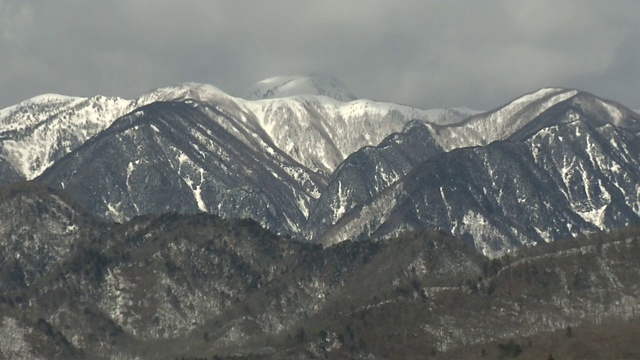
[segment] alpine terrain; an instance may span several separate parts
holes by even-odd
[[[156,89],[135,99],[97,96],[86,99],[46,93],[0,111],[0,358],[138,359],[142,358],[333,359],[481,358],[585,358],[597,353],[604,358],[640,357],[636,345],[640,296],[640,115],[618,103],[575,89],[543,88],[485,112],[456,108],[427,110],[358,98],[340,80],[328,75],[270,77],[249,87],[241,98],[207,84],[187,83]]]

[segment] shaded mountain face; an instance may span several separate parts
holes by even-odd
[[[238,122],[214,106],[189,100],[184,102],[155,102],[117,120],[110,128],[93,138],[47,171],[38,180],[60,189],[66,189],[81,204],[97,214],[120,221],[142,214],[170,212],[174,211],[183,213],[210,212],[231,218],[252,218],[279,232],[296,233],[298,224],[304,223],[309,202],[323,183],[323,179],[292,159],[270,143],[267,136],[248,127],[252,125]]]
[[[402,178],[418,164],[444,151],[435,141],[427,126],[419,121],[413,121],[406,126],[403,132],[392,134],[375,147],[365,147],[350,155],[336,170],[330,177],[326,186],[312,208],[307,225],[305,235],[323,243],[324,236],[330,236],[326,231],[344,216],[362,205],[370,202],[390,186]]]
[[[464,242],[438,232],[420,232],[380,241],[344,242],[327,248],[279,237],[248,220],[225,220],[209,214],[187,215],[169,214],[138,217],[124,224],[108,224],[85,221],[81,211],[73,213],[63,194],[32,185],[4,191],[14,198],[37,199],[50,224],[76,227],[88,233],[71,239],[41,274],[26,286],[1,292],[0,302],[0,354],[39,358],[169,358],[235,355],[239,358],[274,358],[415,357],[435,349],[439,352],[519,336],[528,336],[593,323],[633,319],[639,305],[637,262],[640,249],[639,230],[631,228],[611,233],[529,249],[512,257],[490,260]],[[14,211],[3,215],[15,225],[32,221],[32,212]],[[25,267],[33,267],[43,261],[35,257],[50,251],[44,246],[31,247],[32,256],[24,260]],[[31,244],[45,243],[53,231],[33,229]],[[5,212],[13,208],[5,201],[0,206]]]
[[[67,188],[87,208],[107,218],[122,221],[136,215],[169,211],[191,212],[206,211],[230,217],[252,217],[274,231],[298,234],[306,222],[310,207],[326,184],[328,174],[346,155],[360,146],[375,143],[391,130],[399,129],[414,116],[433,122],[460,121],[468,110],[420,110],[403,106],[362,101],[347,104],[312,96],[251,102],[231,97],[213,86],[198,84],[182,84],[174,87],[158,89],[127,104],[128,108],[138,109],[121,118],[81,147],[60,147],[53,143],[42,146],[46,151],[61,156],[72,151],[71,158],[58,161],[38,180],[59,188]],[[144,105],[160,107],[163,102],[188,104],[197,111],[147,111]],[[152,125],[155,115],[171,129],[165,140],[158,126]],[[143,119],[131,129],[124,125],[143,115]],[[190,119],[179,119],[183,116],[198,118],[197,125]],[[82,133],[81,126],[70,133]],[[108,114],[100,113],[99,118],[108,118]],[[86,138],[76,137],[74,144]]]
[[[639,115],[619,105],[576,90],[546,88],[521,97],[493,111],[479,114],[463,109],[421,110],[399,105],[360,100],[345,103],[322,96],[306,95],[251,101],[232,97],[210,85],[188,83],[152,91],[134,101],[91,107],[96,113],[87,113],[88,99],[47,96],[2,111],[3,151],[0,165],[8,169],[2,173],[4,183],[39,173],[45,161],[53,164],[37,179],[59,189],[67,189],[83,206],[108,219],[124,221],[138,215],[174,211],[189,213],[206,211],[226,217],[252,218],[272,230],[326,244],[347,240],[384,237],[412,229],[439,229],[470,241],[490,255],[521,245],[552,241],[584,232],[611,229],[639,221],[638,149]],[[84,119],[95,117],[105,130],[86,131]],[[38,138],[70,133],[67,140],[40,144]],[[73,131],[64,129],[61,113],[75,116]],[[19,137],[16,133],[35,134],[41,128],[51,129],[43,135]],[[131,108],[127,114],[114,121],[108,119]],[[80,106],[77,115],[70,109]]]
[[[331,220],[334,224],[317,238],[321,243],[386,236],[410,229],[431,228],[440,229],[472,242],[489,255],[522,245],[558,240],[580,233],[611,229],[640,222],[640,138],[638,134],[640,117],[620,106],[583,93],[550,92],[537,101],[552,105],[542,111],[539,103],[522,106],[518,111],[524,111],[529,119],[516,127],[502,125],[505,108],[471,118],[462,123],[446,127],[432,126],[422,140],[445,146],[476,144],[484,131],[489,131],[488,137],[497,140],[483,147],[464,147],[448,152],[442,152],[412,167],[406,176],[371,199],[348,195],[357,193],[361,185],[341,187],[341,203],[350,204],[351,211]],[[340,166],[348,168],[350,161],[373,151],[379,160],[368,167],[374,174],[363,182],[373,185],[386,176],[386,172],[373,170],[388,167],[388,162],[378,155],[383,149],[362,149]],[[328,207],[335,213],[339,206],[334,204]]]
[[[12,165],[6,160],[0,157],[0,186],[2,186],[10,183],[19,181],[25,179],[17,172],[16,172]]]

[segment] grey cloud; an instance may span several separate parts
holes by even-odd
[[[154,88],[186,81],[210,83],[236,95],[252,83],[270,76],[304,74],[318,71],[337,75],[358,96],[425,107],[463,106],[481,109],[493,108],[517,96],[544,86],[574,87],[616,100],[633,108],[640,108],[640,52],[637,40],[640,36],[640,2],[619,0],[505,1],[327,1],[317,2],[274,0],[269,2],[120,0],[105,1],[49,0],[0,0],[0,108],[46,91],[85,96],[100,94],[134,97]]]

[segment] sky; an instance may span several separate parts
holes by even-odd
[[[337,76],[358,97],[428,108],[464,106],[482,111],[495,108],[523,94],[545,87],[574,87],[640,110],[640,0],[440,0],[301,1],[297,0],[237,1],[193,0],[0,0],[0,109],[43,93],[83,96],[103,95],[134,98],[156,88],[187,82],[210,83],[232,95],[241,96],[250,85],[265,78],[283,75],[303,75],[317,72]]]

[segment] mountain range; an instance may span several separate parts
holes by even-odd
[[[636,227],[528,248],[492,260],[465,242],[438,231],[408,232],[394,239],[349,241],[326,247],[276,235],[251,220],[224,219],[210,214],[181,215],[175,213],[141,216],[121,224],[110,223],[90,214],[61,191],[32,182],[11,184],[0,191],[0,235],[4,242],[0,250],[0,353],[4,358],[64,359],[206,358],[265,359],[426,358],[472,358],[529,355],[534,358],[549,354],[583,357],[591,349],[608,358],[632,358],[638,355],[634,336],[640,328],[637,322],[640,294],[637,258],[640,254],[640,230]],[[570,344],[576,338],[582,350],[545,347],[545,343]]]
[[[0,111],[0,357],[13,358],[302,358],[373,358],[546,357],[549,343],[557,344],[553,353],[566,357],[590,354],[585,342],[598,344],[605,358],[637,357],[632,335],[638,333],[640,221],[640,115],[615,102],[575,89],[546,88],[518,97],[492,110],[482,112],[461,108],[427,110],[357,98],[338,78],[317,74],[310,76],[284,76],[257,82],[239,98],[207,84],[186,83],[154,90],[133,100],[100,96],[84,98],[46,93]],[[615,330],[615,338],[603,331],[605,325]]]
[[[415,123],[402,133],[392,135],[376,147],[363,148],[352,155],[335,171],[314,210],[321,214],[312,213],[311,237],[323,243],[362,238],[387,236],[411,229],[440,229],[472,242],[487,255],[516,247],[572,237],[578,234],[613,229],[640,221],[640,141],[640,118],[638,114],[589,94],[572,90],[544,89],[518,99],[496,110],[472,116],[462,122],[445,126]]]
[[[584,233],[609,230],[640,222],[640,115],[619,104],[578,90],[547,88],[527,94],[491,111],[479,112],[462,108],[423,110],[400,105],[357,99],[337,78],[320,76],[274,77],[251,86],[244,99],[231,96],[210,85],[187,83],[154,91],[133,100],[97,96],[89,99],[45,94],[0,111],[0,162],[3,184],[21,179],[34,180],[65,191],[83,207],[108,220],[123,222],[139,215],[170,212],[190,213],[209,212],[228,218],[252,218],[275,232],[326,244],[352,239],[391,237],[407,230],[438,229],[469,241],[486,254],[498,254],[517,247],[562,239]]]

